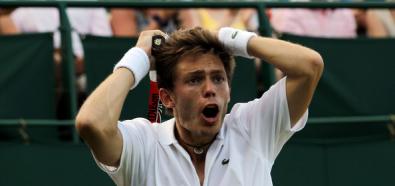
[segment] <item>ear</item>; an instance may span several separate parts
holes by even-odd
[[[166,108],[174,108],[175,106],[175,102],[171,92],[163,88],[160,88],[159,91],[159,96],[162,103]]]

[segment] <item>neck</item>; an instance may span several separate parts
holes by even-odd
[[[196,140],[200,142],[192,142],[185,140],[185,137],[183,137],[180,135],[178,127],[176,126],[174,130],[175,130],[174,133],[176,138],[179,142],[182,147],[187,150],[187,151],[190,155],[195,157],[196,156],[200,157],[201,156],[205,157],[206,152],[207,154],[208,149],[213,142],[216,138],[216,136],[212,137],[213,138],[208,140],[210,141],[206,141],[204,142],[200,140]],[[196,141],[195,140],[193,140],[190,141]]]
[[[208,146],[212,143],[215,138],[211,141],[204,144],[190,144],[186,142],[180,138],[179,138],[181,142],[190,147],[195,148],[203,148]]]
[[[189,144],[184,141],[180,138],[179,139],[180,145],[184,147],[192,157],[205,157],[205,153],[206,154],[211,143],[212,142],[208,143],[199,145],[195,145]]]

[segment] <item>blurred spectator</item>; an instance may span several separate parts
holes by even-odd
[[[295,8],[272,8],[271,13],[270,22],[275,32],[280,33],[292,33],[290,34],[309,36],[315,37],[348,38],[352,38],[357,36],[357,25],[354,13],[352,9],[317,9]],[[279,79],[285,75],[279,70],[276,68],[275,73],[276,79]],[[308,0],[292,0],[295,1],[310,1]]]
[[[320,37],[356,37],[357,35],[356,30],[357,26],[353,11],[350,9],[305,9],[299,8],[295,9],[285,8],[279,9],[272,9],[271,14],[271,23],[274,29],[278,32],[285,32],[300,35]]]
[[[366,14],[367,10],[365,9],[353,9],[354,15],[356,21],[357,27],[357,35],[360,36],[366,36],[367,29],[366,28]]]
[[[212,30],[216,30],[222,27],[229,26],[235,28],[252,31],[257,31],[258,23],[256,11],[253,9],[227,9],[223,8],[219,9],[209,8],[201,8],[199,9],[194,9],[189,10],[188,23],[188,27],[191,28],[196,26],[200,26],[207,29]]]
[[[73,32],[72,31],[73,52],[77,60],[76,67],[77,74],[83,73],[83,49],[78,33],[83,35],[88,34],[104,36],[111,36],[112,32],[109,23],[105,9],[97,8],[68,8],[67,12]],[[11,15],[12,20],[21,33],[47,32],[54,32],[54,46],[59,51],[61,42],[59,28],[60,25],[59,20],[59,14],[57,8],[17,8]],[[58,64],[60,59],[58,55],[55,59]]]
[[[137,36],[141,31],[146,30],[158,29],[168,33],[175,31],[180,26],[180,19],[182,11],[179,11],[175,9],[166,9],[154,8],[141,10],[126,8],[112,8],[111,11],[111,25],[115,36],[126,36],[130,37]]]
[[[121,36],[128,37],[137,36],[139,32],[139,28],[137,18],[139,16],[135,15],[141,13],[136,10],[127,8],[114,8],[110,10],[111,14],[111,25],[114,36]]]
[[[89,34],[103,36],[111,36],[112,33],[106,10],[101,8],[69,8],[67,11],[68,16],[72,29],[72,38],[73,52],[76,62],[76,71],[77,75],[82,75],[84,72],[83,58],[84,54],[82,44],[78,34],[84,35]],[[59,30],[60,22],[58,8],[28,8],[18,8],[11,13],[11,17],[18,30],[23,33],[46,32],[54,32],[54,40],[56,71],[58,82],[60,82],[61,68],[61,55],[60,51],[61,39]],[[79,90],[84,92],[86,83],[85,76],[79,76],[78,80]]]
[[[18,31],[15,25],[11,19],[10,16],[11,12],[15,9],[11,8],[0,8],[0,34],[14,34],[18,32]]]
[[[372,37],[395,37],[395,9],[371,9],[367,11],[366,16],[366,28],[367,36]]]

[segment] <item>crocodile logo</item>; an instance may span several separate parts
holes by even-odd
[[[225,165],[229,163],[229,159],[223,159],[221,163],[223,164],[221,165]]]
[[[237,31],[235,32],[231,35],[232,39],[235,39],[236,35],[237,37],[238,31]]]

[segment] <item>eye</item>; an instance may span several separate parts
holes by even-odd
[[[192,85],[196,85],[200,83],[202,78],[198,77],[191,77],[191,78],[187,80],[187,84]]]
[[[225,81],[225,77],[222,75],[215,75],[213,78],[213,82],[217,84],[219,84]]]

